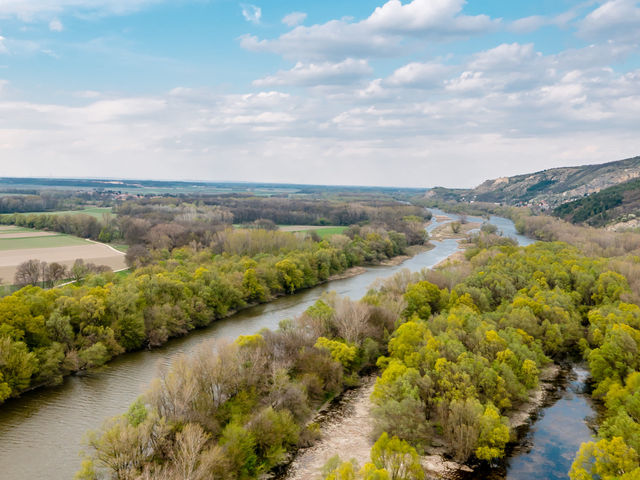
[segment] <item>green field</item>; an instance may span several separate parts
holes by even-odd
[[[68,235],[56,235],[52,236],[33,237],[17,238],[0,238],[0,251],[24,249],[61,247],[79,245],[85,245],[89,244],[86,240]]]
[[[319,236],[322,240],[328,236],[336,234],[340,234],[344,232],[348,227],[342,226],[330,226],[330,227],[315,229],[305,230],[301,230],[306,233],[310,233],[315,231]]]
[[[38,212],[28,212],[23,215],[36,214],[63,215],[74,215],[83,214],[95,217],[96,219],[101,220],[104,213],[112,213],[111,207],[91,207],[80,210],[54,211],[48,212],[44,211]]]
[[[129,269],[125,269],[127,270],[123,270],[116,272],[115,273],[116,278],[121,279],[126,277],[130,275],[133,272]]]

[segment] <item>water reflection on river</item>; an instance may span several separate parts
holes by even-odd
[[[568,479],[568,472],[581,443],[591,440],[593,434],[586,421],[594,415],[594,408],[587,387],[588,372],[581,366],[564,372],[565,377],[558,380],[558,390],[553,393],[544,409],[540,411],[518,446],[512,452],[505,464],[488,471],[479,471],[469,476],[469,479],[480,480],[543,480]]]

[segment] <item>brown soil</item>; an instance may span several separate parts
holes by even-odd
[[[13,233],[9,230],[0,230],[0,239],[23,238],[35,237],[56,236],[61,234],[54,232],[43,232],[39,231],[29,232],[15,232]]]
[[[127,268],[124,260],[125,255],[112,249],[106,245],[98,243],[91,244],[61,247],[25,249],[0,251],[0,284],[12,283],[14,278],[16,269],[19,264],[30,259],[36,259],[48,262],[57,262],[71,267],[76,259],[81,258],[86,262],[90,262],[99,265],[105,265],[115,270]]]

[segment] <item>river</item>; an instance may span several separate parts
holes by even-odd
[[[461,477],[467,480],[555,480],[568,479],[568,472],[581,443],[592,439],[592,432],[588,424],[589,420],[596,415],[587,384],[588,372],[582,365],[564,371],[556,382],[557,388],[550,396],[532,421],[524,436],[510,453],[509,457],[500,465],[489,470],[482,470]]]
[[[458,250],[457,240],[445,240],[441,242],[434,242],[435,248],[412,257],[398,266],[370,267],[361,275],[328,283],[261,305],[244,310],[207,328],[192,332],[188,336],[170,341],[162,347],[149,351],[141,351],[120,356],[101,369],[84,375],[67,377],[58,387],[37,389],[0,406],[0,480],[32,479],[67,480],[72,478],[80,463],[79,453],[83,445],[83,438],[87,431],[98,428],[105,419],[124,412],[141,393],[157,373],[159,365],[167,365],[176,354],[190,351],[202,341],[212,338],[235,338],[240,335],[254,333],[263,328],[276,328],[282,319],[295,317],[311,305],[327,290],[353,298],[361,298],[375,279],[388,277],[405,268],[415,271],[433,266]],[[531,240],[517,234],[512,221],[493,216],[491,220],[504,235],[515,237],[521,244],[531,244]],[[438,223],[434,220],[427,230],[437,227]],[[469,221],[483,221],[479,218],[469,217]],[[440,210],[433,210],[433,214],[444,215]]]

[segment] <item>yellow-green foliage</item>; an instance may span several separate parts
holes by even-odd
[[[617,405],[617,413],[604,422],[601,432],[608,438],[621,437],[629,449],[639,448],[640,394],[629,393],[637,384],[634,376],[630,388],[622,381],[640,368],[640,308],[619,301],[630,290],[623,275],[606,270],[605,260],[583,256],[575,248],[559,243],[539,244],[523,248],[507,245],[475,251],[471,259],[474,270],[449,292],[422,280],[408,286],[404,294],[406,322],[397,327],[389,342],[388,355],[377,362],[383,370],[372,395],[377,429],[402,438],[419,447],[428,445],[435,436],[445,440],[451,454],[462,462],[470,456],[489,461],[502,456],[510,435],[506,414],[528,398],[528,390],[537,386],[540,372],[553,358],[583,352],[588,358],[594,379],[600,383],[595,394],[604,395],[609,391],[609,403]],[[384,288],[367,300],[374,304],[383,304],[392,290]],[[588,332],[583,323],[587,317],[590,323]],[[589,450],[584,455],[595,455],[596,450]]]
[[[267,301],[279,295],[316,285],[330,275],[367,261],[376,261],[401,252],[406,241],[403,234],[380,231],[373,236],[349,238],[344,236],[344,242],[313,242],[290,233],[250,230],[218,232],[211,249],[174,248],[170,253],[166,248],[149,253],[150,264],[136,269],[128,277],[118,277],[109,272],[84,279],[83,285],[71,285],[46,291],[30,286],[0,300],[0,337],[3,347],[0,351],[0,402],[35,385],[60,382],[63,375],[101,365],[122,352],[162,345],[170,338],[184,335],[195,328],[202,327],[252,303]],[[20,356],[21,368],[14,368],[13,363]]]
[[[325,466],[325,471],[329,471],[324,480],[423,480],[425,476],[424,471],[420,463],[420,459],[415,449],[406,442],[394,437],[390,438],[387,433],[383,433],[373,446],[371,452],[371,462],[366,463],[360,470],[354,462],[341,462],[339,457],[333,457]]]
[[[623,439],[619,437],[614,437],[610,440],[604,439],[597,442],[591,442],[583,444],[573,464],[569,475],[572,480],[636,480],[640,478],[640,469],[637,452],[626,445]]]
[[[339,340],[333,340],[323,337],[319,337],[315,345],[316,348],[328,350],[333,360],[340,362],[345,368],[350,368],[356,359],[358,352],[357,346],[351,346],[344,342]]]

